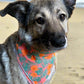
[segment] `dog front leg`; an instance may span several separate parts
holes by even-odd
[[[1,77],[2,81],[1,79],[2,82],[3,78],[6,83],[7,84],[13,84],[12,81],[10,70],[10,65],[9,61],[10,61],[7,53],[5,49],[5,46],[4,45],[0,45],[0,64],[2,68],[2,72],[4,73],[4,77]]]

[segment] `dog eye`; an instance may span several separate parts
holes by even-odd
[[[41,17],[40,17],[36,19],[36,22],[41,25],[43,25],[45,23],[45,19]]]
[[[59,19],[62,21],[64,21],[66,17],[66,15],[64,14],[60,14]]]

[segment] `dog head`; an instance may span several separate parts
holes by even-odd
[[[76,0],[33,0],[31,3],[26,1],[20,1],[12,3],[11,3],[4,9],[0,11],[0,15],[2,16],[6,16],[4,15],[8,14],[14,17],[18,20],[19,24],[19,32],[18,30],[20,38],[30,45],[35,47],[37,48],[52,49],[50,50],[54,49],[56,50],[61,49],[66,47],[67,43],[66,32],[67,34],[67,24],[68,20],[72,14]]]

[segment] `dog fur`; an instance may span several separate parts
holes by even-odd
[[[23,74],[19,68],[18,65],[15,52],[16,48],[15,46],[19,37],[26,42],[26,45],[30,45],[36,48],[42,49],[43,51],[52,50],[59,50],[65,48],[67,44],[66,34],[68,30],[67,29],[67,24],[68,20],[71,16],[73,11],[76,0],[34,0],[30,2],[24,1],[19,1],[11,3],[5,8],[4,9],[0,11],[0,15],[2,16],[6,16],[4,15],[8,14],[14,17],[18,20],[19,24],[19,28],[18,31],[13,34],[7,38],[6,42],[0,45],[0,84],[28,84],[27,80],[24,78]],[[49,80],[50,81],[52,77],[49,77],[51,78],[47,80],[45,84],[49,84]],[[55,69],[54,68],[51,74],[51,75],[53,74]]]

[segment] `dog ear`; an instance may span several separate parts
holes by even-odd
[[[2,17],[6,15],[7,14],[8,14],[16,18],[20,23],[24,24],[25,23],[26,15],[27,17],[33,7],[34,6],[30,5],[32,4],[26,1],[18,1],[16,2],[10,3],[7,7],[0,11],[0,14]]]
[[[71,16],[73,11],[76,1],[77,0],[64,0],[65,5],[67,9],[69,15],[69,19]]]

